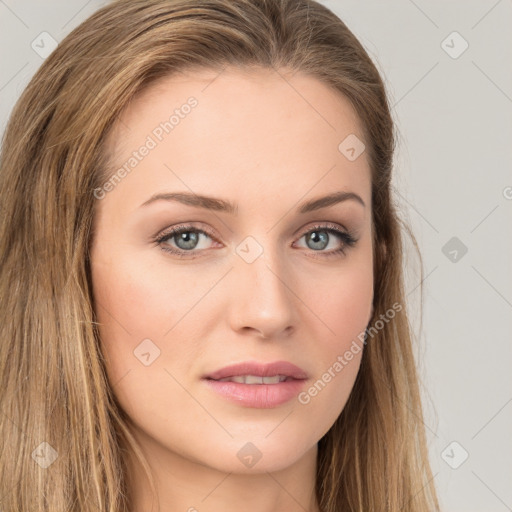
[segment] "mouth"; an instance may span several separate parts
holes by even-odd
[[[308,377],[304,370],[289,362],[279,361],[268,364],[262,364],[254,362],[247,362],[229,366],[216,371],[203,377],[203,381],[207,384],[209,388],[225,399],[240,406],[264,409],[277,407],[293,399],[302,389]]]
[[[236,382],[248,384],[276,384],[288,380],[302,380],[308,377],[305,371],[290,362],[284,361],[277,361],[270,363],[260,363],[253,361],[247,361],[241,363],[230,365],[215,371],[204,376],[203,378],[219,381],[227,379],[232,382]]]
[[[299,380],[285,375],[266,376],[246,375],[239,375],[237,376],[233,376],[220,379],[209,379],[219,382],[235,382],[240,384],[257,385],[265,384],[272,385],[292,380]]]

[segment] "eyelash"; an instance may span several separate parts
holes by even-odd
[[[217,241],[214,235],[210,231],[197,228],[191,225],[180,225],[154,237],[153,242],[159,246],[164,251],[180,258],[187,258],[191,259],[195,258],[194,252],[202,252],[193,249],[188,251],[167,247],[163,243],[178,235],[189,232],[203,234]],[[328,224],[322,225],[318,224],[302,234],[299,239],[315,231],[323,231],[338,236],[342,243],[341,248],[327,252],[321,251],[312,251],[320,254],[314,257],[328,258],[333,257],[340,257],[345,255],[347,250],[355,246],[358,240],[354,238],[351,234],[342,230],[333,224]]]

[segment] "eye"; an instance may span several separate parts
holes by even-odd
[[[329,224],[327,225],[316,225],[302,236],[301,239],[305,237],[307,246],[315,252],[320,253],[314,257],[327,257],[343,255],[345,254],[347,250],[355,245],[357,241],[351,234],[341,229],[334,224]],[[324,251],[332,241],[338,239],[338,244],[334,242],[335,248],[337,244],[339,246],[330,251]]]
[[[193,258],[210,247],[207,239],[217,241],[212,233],[207,229],[200,229],[192,225],[180,225],[164,232],[156,237],[153,241],[165,251],[181,258]],[[316,225],[311,229],[301,236],[299,240],[305,237],[307,246],[315,253],[319,253],[313,257],[330,257],[344,255],[348,249],[354,246],[357,241],[351,234],[341,229],[335,224],[329,224],[325,225]],[[329,251],[324,251],[333,242],[335,246],[334,249]],[[334,243],[337,239],[338,243]]]
[[[195,249],[201,250],[209,248],[207,247],[199,247],[205,238],[213,239],[213,235],[205,230],[197,228],[191,225],[180,225],[165,232],[156,238],[155,242],[161,246],[162,250],[181,257],[191,256],[191,254],[185,254],[197,250]],[[171,240],[174,245],[170,244]]]

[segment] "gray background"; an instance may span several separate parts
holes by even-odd
[[[500,512],[512,509],[512,405],[510,329],[512,325],[511,230],[512,194],[512,65],[511,0],[459,1],[394,0],[390,1],[322,0],[324,4],[336,12],[363,43],[386,80],[400,134],[394,186],[403,217],[412,225],[424,258],[425,281],[423,329],[413,317],[421,376],[425,387],[426,424],[433,470],[443,510],[458,512]],[[104,3],[97,0],[35,1],[0,0],[0,129],[2,133],[14,103],[43,60],[45,50],[51,47],[51,35],[57,42]],[[419,274],[411,256],[408,271],[408,297],[413,308],[419,308]]]

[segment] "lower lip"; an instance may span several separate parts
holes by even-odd
[[[224,381],[222,382],[210,379],[204,379],[207,385],[212,389],[229,400],[237,403],[242,406],[263,409],[276,407],[289,401],[299,394],[304,385],[305,380],[299,380],[295,379],[274,384],[247,384]]]

